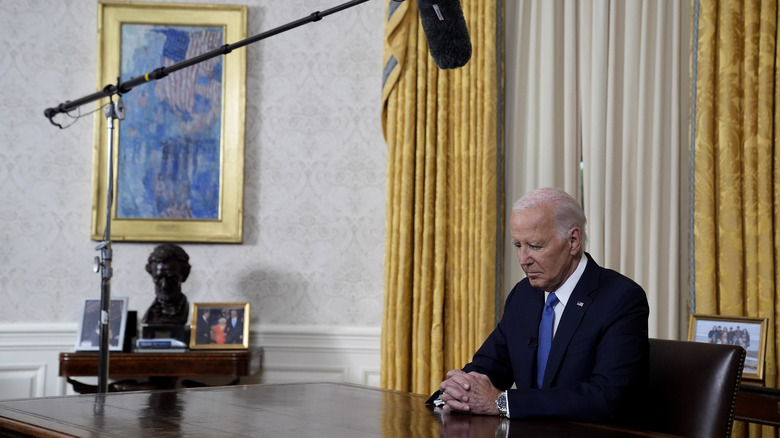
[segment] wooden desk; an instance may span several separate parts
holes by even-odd
[[[0,401],[0,436],[64,437],[117,437],[140,436],[171,437],[193,436],[270,437],[409,437],[413,438],[466,437],[496,437],[497,431],[506,431],[506,437],[561,436],[577,438],[600,437],[658,437],[669,436],[602,425],[561,422],[541,422],[501,419],[497,417],[437,413],[424,405],[425,396],[338,383],[252,385],[155,391],[144,391]]]
[[[739,391],[736,408],[735,419],[738,420],[775,426],[780,426],[780,390],[776,388],[771,388],[748,384],[742,384]]]
[[[261,370],[263,348],[252,348],[248,350],[195,350],[183,353],[109,353],[109,378],[128,378],[132,379],[109,384],[109,391],[145,390],[152,389],[172,389],[179,385],[186,387],[207,386],[202,383],[181,378],[230,377],[234,379],[232,383],[237,383],[239,377],[255,375]],[[59,375],[67,378],[78,393],[94,393],[96,388],[72,379],[79,376],[96,376],[98,371],[98,353],[88,352],[60,353],[59,360]],[[133,380],[140,378],[149,380],[144,382]]]

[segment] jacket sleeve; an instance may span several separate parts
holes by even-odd
[[[472,371],[487,375],[495,387],[503,391],[509,388],[513,385],[514,381],[513,371],[508,344],[509,340],[507,333],[509,325],[506,320],[507,316],[504,314],[498,324],[474,355],[471,362],[464,366],[463,371],[468,373]],[[509,308],[514,297],[517,287],[509,294],[504,308]]]
[[[503,318],[491,333],[473,357],[471,362],[467,364],[462,368],[464,372],[470,372],[474,371],[486,375],[490,378],[493,385],[502,390],[507,389],[512,386],[514,381],[507,343],[507,338],[505,332],[507,325]],[[436,390],[426,402],[426,404],[431,404],[439,397],[440,392]],[[505,308],[511,301],[517,287],[508,296]]]

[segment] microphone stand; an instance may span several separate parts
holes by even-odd
[[[101,286],[99,339],[98,378],[98,394],[106,393],[108,388],[108,371],[109,363],[108,350],[110,338],[110,281],[112,274],[112,253],[110,237],[111,215],[111,208],[113,201],[113,142],[114,120],[123,120],[125,116],[124,107],[120,96],[115,103],[109,95],[109,104],[104,110],[107,123],[108,134],[107,141],[107,184],[106,221],[103,240],[95,249],[101,251],[101,257],[95,257],[93,268],[94,272],[101,271]]]
[[[66,101],[54,107],[44,110],[44,114],[55,127],[64,128],[52,119],[55,115],[73,110],[84,104],[109,96],[110,104],[105,108],[108,130],[106,223],[102,242],[95,248],[101,252],[101,257],[95,257],[93,268],[95,272],[101,271],[101,300],[98,371],[98,382],[97,393],[102,394],[108,391],[107,387],[109,359],[108,355],[109,337],[110,290],[112,252],[110,235],[111,213],[113,198],[113,120],[123,120],[126,113],[121,100],[121,95],[130,91],[136,86],[155,80],[161,79],[174,72],[221,55],[226,55],[234,50],[309,23],[319,21],[324,17],[366,2],[370,0],[352,0],[335,7],[322,11],[313,12],[308,16],[232,44],[225,44],[219,48],[166,67],[161,67],[142,75],[123,82],[117,79],[117,85],[109,84],[102,90],[72,101]],[[120,95],[116,102],[111,99],[114,94]]]

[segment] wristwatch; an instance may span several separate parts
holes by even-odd
[[[496,405],[498,409],[500,416],[504,417],[508,417],[508,413],[507,392],[505,391],[500,393],[496,401]]]

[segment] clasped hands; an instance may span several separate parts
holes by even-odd
[[[447,372],[447,379],[440,384],[440,399],[444,403],[443,410],[485,415],[500,415],[495,401],[501,392],[495,387],[486,375],[475,372],[466,373],[461,370],[457,369]]]

